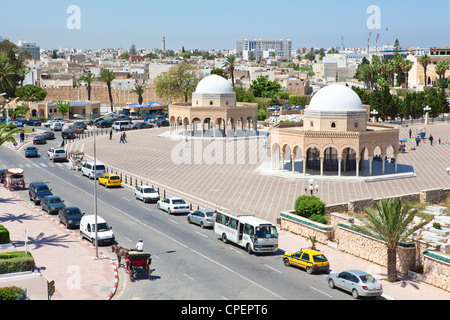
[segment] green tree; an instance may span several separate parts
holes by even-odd
[[[405,82],[406,84],[406,88],[408,88],[409,74],[409,73],[412,68],[412,61],[405,59],[404,59],[401,66],[402,69],[405,74],[406,78]]]
[[[195,90],[197,85],[200,80],[197,69],[193,66],[188,64],[183,63],[175,66],[171,68],[166,72],[161,73],[155,80],[155,88],[156,92],[159,97],[167,97],[183,98],[184,101],[187,102]]]
[[[42,88],[38,86],[33,85],[29,84],[31,85],[26,85],[17,89],[15,92],[15,96],[19,98],[19,100],[26,101],[43,101],[47,95],[47,92]]]
[[[145,91],[145,90],[142,85],[136,85],[134,89],[130,92],[137,94],[138,96],[138,104],[141,105],[143,104],[143,95]]]
[[[95,77],[90,71],[84,73],[83,76],[78,79],[78,83],[84,83],[88,86],[86,86],[88,97],[88,101],[92,101],[91,100],[92,83],[95,81]]]
[[[12,89],[13,90],[14,90],[16,85],[14,81],[15,69],[13,65],[9,62],[9,60],[6,56],[6,55],[0,52],[0,93],[10,93]]]
[[[70,107],[70,103],[68,102],[64,102],[60,100],[56,102],[56,107],[58,111],[62,116],[64,118],[66,114],[70,113],[69,112]]]
[[[265,121],[268,117],[268,116],[265,110],[261,108],[259,108],[258,111],[258,120],[261,121]]]
[[[23,118],[27,113],[30,109],[28,106],[17,105],[15,109],[14,110],[10,109],[9,112],[9,114],[12,118],[14,115],[14,118]]]
[[[100,74],[98,78],[98,80],[106,83],[108,90],[109,98],[111,106],[111,112],[115,111],[114,110],[112,93],[111,86],[113,81],[116,77],[116,74],[112,71],[107,69],[103,69]]]
[[[424,226],[429,221],[427,220],[415,225],[410,225],[417,213],[417,209],[412,209],[400,200],[396,199],[383,199],[375,204],[375,209],[370,208],[366,208],[367,218],[363,220],[366,227],[372,232],[379,235],[385,242],[387,249],[387,266],[388,280],[394,283],[397,279],[396,267],[397,263],[397,248],[400,243],[408,238],[413,233]]]
[[[211,75],[216,74],[214,75],[218,75],[226,79],[227,77],[226,78],[225,70],[221,68],[216,68],[211,70]]]
[[[6,142],[16,143],[15,137],[13,136],[22,132],[29,132],[29,129],[25,129],[23,128],[17,127],[11,123],[9,124],[4,124],[0,125],[0,146],[4,144]]]
[[[281,85],[277,82],[273,81],[269,81],[266,77],[262,76],[259,76],[255,81],[254,79],[251,85],[250,84],[250,89],[255,97],[272,97],[281,91]]]
[[[439,75],[439,79],[441,83],[443,76],[445,79],[445,74],[448,69],[449,69],[449,65],[448,61],[443,60],[438,63],[435,68],[435,72]]]
[[[324,219],[318,217],[323,217],[325,213],[325,203],[323,202],[317,197],[313,195],[303,195],[296,199],[294,208],[295,214],[321,223],[326,222]]]
[[[232,86],[234,87],[234,69],[236,61],[236,56],[232,55],[230,57],[229,55],[223,65],[223,68],[226,68],[228,71],[231,77],[232,81]]]

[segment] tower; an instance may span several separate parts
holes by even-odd
[[[162,50],[164,54],[166,52],[165,43],[165,37],[163,37],[162,40]]]

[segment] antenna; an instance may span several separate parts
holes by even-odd
[[[344,36],[342,36],[341,39],[341,47],[343,51],[344,49]]]
[[[378,51],[378,42],[380,34],[378,32],[376,39],[376,54]]]
[[[369,32],[368,40],[367,47],[367,53],[370,54],[369,44],[372,32]]]

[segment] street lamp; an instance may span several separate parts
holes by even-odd
[[[428,123],[428,113],[431,109],[428,105],[424,108],[422,109],[426,112],[425,119],[425,125],[429,124]]]
[[[319,189],[319,185],[314,185],[314,179],[310,179],[309,181],[309,185],[306,189],[305,187],[305,193],[311,195],[318,193]]]
[[[373,109],[370,113],[373,117],[373,121],[374,123],[377,115],[378,115],[378,111],[375,109]]]

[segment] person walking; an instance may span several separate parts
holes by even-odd
[[[409,129],[409,138],[413,137],[412,136],[412,129]]]
[[[429,141],[430,139],[430,144],[432,147],[434,139],[432,135],[430,133]]]
[[[109,139],[112,140],[113,132],[112,128],[111,128],[110,132],[109,136],[110,135]]]
[[[418,135],[415,139],[416,143],[416,146],[419,146],[420,141],[420,137]]]
[[[123,135],[120,135],[120,142],[118,143],[124,143],[123,139]]]
[[[122,135],[123,139],[123,142],[126,143],[127,142],[126,138],[126,134],[124,131]]]

